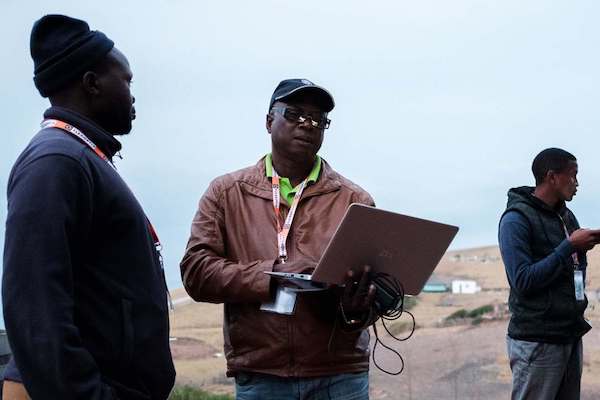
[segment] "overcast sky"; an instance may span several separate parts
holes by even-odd
[[[580,165],[580,190],[571,205],[584,226],[600,227],[596,204],[600,199],[599,125],[600,3],[593,1],[442,1],[322,1],[225,1],[201,2],[192,0],[148,1],[40,1],[0,0],[2,49],[0,111],[3,136],[0,151],[0,187],[5,188],[11,165],[37,129],[47,102],[39,96],[32,83],[32,62],[29,55],[29,35],[33,21],[47,13],[62,13],[87,20],[92,28],[105,32],[128,57],[133,70],[137,115],[132,134],[122,140],[124,149],[117,166],[152,219],[164,243],[169,286],[180,287],[178,263],[183,253],[198,200],[213,177],[252,164],[271,149],[264,125],[264,117],[272,91],[282,78],[305,77],[331,90],[337,102],[321,153],[334,168],[369,191],[381,208],[457,225],[461,228],[452,248],[496,244],[496,230],[508,187],[534,183],[529,168],[534,155],[544,148],[558,145],[577,155]],[[0,238],[3,242],[7,198],[0,196]]]

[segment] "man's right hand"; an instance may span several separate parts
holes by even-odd
[[[600,243],[600,230],[596,229],[579,229],[573,232],[572,232],[568,239],[576,250],[581,251],[587,251],[592,249],[596,244]]]
[[[283,263],[276,263],[273,269],[275,272],[298,273],[308,274],[312,274],[312,273],[316,267],[316,263],[311,261],[303,260],[294,260],[296,261],[291,261]]]

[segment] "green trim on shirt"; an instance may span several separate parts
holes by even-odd
[[[280,192],[282,197],[287,203],[289,205],[293,202],[293,198],[298,190],[300,185],[293,188],[288,178],[280,176]],[[316,155],[315,163],[311,171],[308,176],[308,180],[307,184],[315,183],[318,179],[321,169],[322,160],[321,160],[320,156]],[[266,175],[269,179],[273,176],[272,157],[271,152],[265,156],[265,165]]]

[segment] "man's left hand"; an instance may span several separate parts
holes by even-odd
[[[370,315],[369,311],[372,306],[376,291],[376,287],[372,284],[371,273],[371,267],[367,265],[358,271],[349,270],[345,280],[345,286],[341,301],[341,305],[345,322],[351,324],[366,323],[365,319]]]

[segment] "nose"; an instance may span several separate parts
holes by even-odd
[[[136,101],[134,96],[132,94],[132,104],[136,103],[134,102]]]
[[[305,123],[308,122],[308,128],[315,128],[318,126],[318,122],[314,121],[311,116],[304,117],[306,116],[300,116],[298,119],[298,121],[301,126],[305,126]]]

